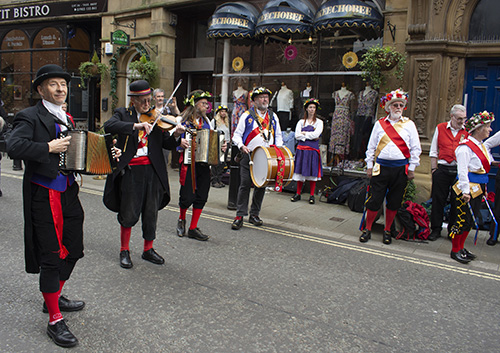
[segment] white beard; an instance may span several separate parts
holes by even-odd
[[[398,113],[400,112],[396,113],[391,113],[390,115],[390,119],[393,120],[398,120],[402,117],[402,113]]]

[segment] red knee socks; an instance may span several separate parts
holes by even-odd
[[[197,225],[202,212],[202,209],[193,208],[192,215],[191,223],[189,229],[192,230],[198,227],[197,226]]]
[[[187,209],[181,208],[180,209],[180,213],[179,218],[180,220],[184,220],[186,219],[186,215]]]
[[[387,208],[386,209],[385,224],[384,231],[390,231],[393,221],[397,212],[397,210],[391,210]]]
[[[469,231],[466,231],[455,235],[452,240],[452,252],[458,252],[464,248],[464,244],[467,237],[469,233]]]
[[[314,196],[316,185],[316,181],[311,181],[309,182],[310,184],[310,195],[313,196]]]
[[[49,313],[49,324],[54,324],[58,321],[62,320],[63,317],[60,311],[58,302],[59,300],[60,294],[64,285],[65,281],[59,281],[60,287],[58,291],[53,293],[42,293],[45,302]]]
[[[467,237],[468,237],[469,232],[464,232],[463,231],[462,236],[460,240],[460,250],[463,249],[464,249],[464,245]]]
[[[121,229],[121,245],[120,252],[125,250],[129,250],[129,245],[131,234],[131,227],[128,228],[121,226],[120,231]]]
[[[144,240],[144,252],[145,252],[149,250],[153,247],[153,241],[151,240],[152,241],[146,240]]]
[[[374,221],[378,213],[378,211],[374,211],[367,209],[366,212],[366,229],[371,231]]]
[[[297,181],[297,189],[296,193],[299,195],[301,195],[302,188],[303,186],[303,182],[301,181]]]

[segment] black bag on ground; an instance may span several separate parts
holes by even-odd
[[[341,204],[345,203],[348,197],[350,190],[362,179],[358,178],[347,178],[341,180],[333,190],[331,194],[328,196],[327,203]]]
[[[369,181],[368,179],[361,179],[357,184],[352,187],[348,193],[347,204],[351,211],[362,213],[364,208],[364,204],[366,199],[366,192]]]

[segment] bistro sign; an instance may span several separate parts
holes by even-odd
[[[0,9],[0,21],[9,21],[23,19],[40,19],[48,17],[84,14],[106,12],[107,10],[107,0],[93,0],[89,1],[70,1],[49,3],[37,5],[16,6],[3,8]]]

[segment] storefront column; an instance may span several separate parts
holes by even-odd
[[[223,68],[222,73],[223,73],[221,89],[221,105],[228,105],[229,83],[228,85],[229,79],[228,75],[229,73],[230,51],[230,39],[224,39],[223,54]]]

